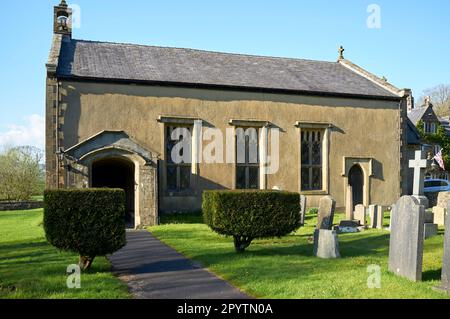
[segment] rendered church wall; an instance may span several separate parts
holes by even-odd
[[[275,174],[267,177],[267,189],[277,186],[283,190],[300,191],[299,168],[299,147],[300,143],[299,130],[295,125],[296,121],[309,122],[325,122],[333,125],[330,137],[329,164],[329,189],[331,194],[337,201],[337,206],[342,207],[345,202],[345,184],[342,172],[344,156],[367,157],[375,159],[374,174],[370,179],[370,203],[389,205],[400,195],[400,130],[399,101],[376,101],[372,100],[288,95],[215,90],[157,87],[148,86],[71,82],[64,82],[61,92],[68,109],[64,110],[62,130],[63,145],[66,149],[104,130],[123,130],[143,146],[163,154],[161,123],[157,121],[160,115],[173,116],[198,117],[213,127],[221,129],[225,136],[225,129],[229,127],[229,119],[251,119],[269,121],[280,128],[280,170]],[[234,164],[200,164],[196,191],[188,198],[178,197],[166,198],[162,196],[160,205],[162,209],[174,210],[178,207],[192,210],[200,208],[201,191],[205,189],[218,188],[234,188]],[[309,195],[308,204],[314,207],[323,193]]]

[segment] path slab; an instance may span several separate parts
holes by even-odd
[[[147,231],[127,231],[127,245],[122,249],[109,257],[115,274],[127,283],[133,296],[138,299],[249,299],[249,296],[195,263],[157,239]]]

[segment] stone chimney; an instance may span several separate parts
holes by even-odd
[[[72,37],[72,9],[70,9],[65,0],[62,0],[60,4],[59,5],[54,7],[54,33],[57,34],[68,35],[66,36]]]
[[[403,89],[403,93],[406,98],[406,109],[408,113],[412,111],[414,108],[414,96],[412,95],[412,91],[409,89]]]

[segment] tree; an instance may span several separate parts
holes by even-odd
[[[450,85],[440,84],[440,85],[424,90],[420,101],[424,101],[425,97],[429,96],[432,104],[437,115],[442,117],[450,115]]]
[[[447,133],[443,125],[438,124],[437,132],[435,134],[425,133],[423,120],[422,120],[417,123],[417,128],[423,141],[428,144],[434,144],[439,145],[442,149],[442,155],[446,169],[450,168],[450,138]]]
[[[29,200],[32,195],[42,194],[42,190],[44,177],[42,166],[43,152],[35,147],[25,146],[27,147],[5,148],[0,154],[0,199],[9,201],[20,200]]]
[[[96,257],[114,253],[126,244],[125,215],[125,192],[120,189],[59,189],[55,190],[46,190],[44,196],[44,228],[48,242],[59,249],[66,251],[71,251],[79,254],[79,266],[84,270],[89,269]]]

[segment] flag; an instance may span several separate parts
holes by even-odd
[[[435,156],[433,159],[436,160],[436,161],[443,170],[445,170],[445,167],[442,155],[442,148]]]

